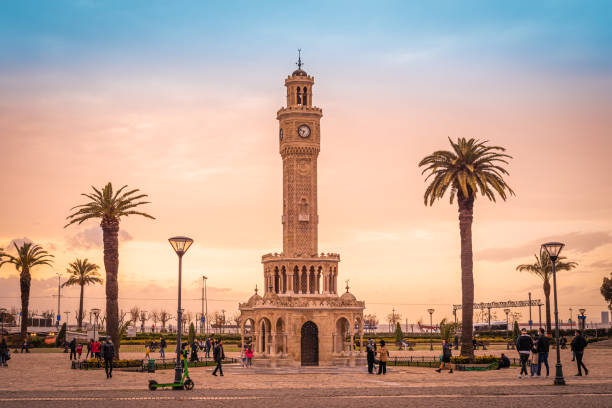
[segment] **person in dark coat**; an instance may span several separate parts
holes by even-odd
[[[198,346],[196,342],[194,341],[191,345],[191,350],[190,361],[192,362],[196,362],[199,360],[198,355]]]
[[[539,328],[539,335],[537,340],[536,347],[538,354],[538,361],[537,376],[541,376],[541,369],[543,363],[546,367],[546,376],[549,377],[549,366],[548,362],[549,346],[549,339],[546,334],[543,328]]]
[[[163,360],[165,357],[165,350],[167,346],[166,339],[162,337],[160,341],[160,356]]]
[[[366,346],[368,370],[369,374],[373,374],[376,351],[376,345],[373,339],[369,339],[369,341]]]
[[[453,364],[452,366],[451,361],[452,353],[451,346],[444,338],[442,341],[442,347],[441,364],[440,366],[436,371],[441,374],[441,370],[445,368],[446,368],[447,363],[449,366],[449,373],[453,373]]]
[[[518,377],[522,379],[522,375],[528,376],[527,365],[533,345],[534,345],[533,340],[530,335],[528,335],[526,330],[524,327],[521,331],[521,335],[517,339],[516,344],[516,348],[519,353],[521,365],[521,371]]]
[[[571,343],[572,349],[574,351],[577,364],[578,372],[575,376],[582,376],[582,369],[583,367],[586,375],[588,375],[588,368],[584,365],[583,360],[584,349],[586,348],[588,344],[581,331],[577,330],[574,338]]]
[[[8,363],[6,363],[9,350],[9,348],[6,342],[6,339],[3,337],[0,343],[0,365],[6,367]]]
[[[103,344],[101,348],[102,349],[101,353],[104,360],[105,371],[107,378],[112,378],[113,363],[114,355],[114,345],[111,338],[107,337],[106,341]]]
[[[508,357],[503,353],[502,352],[498,368],[498,369],[505,368],[509,368],[510,366],[510,361]]]
[[[74,337],[69,344],[70,354],[70,360],[72,360],[74,355],[74,359],[76,359],[76,340]]]
[[[220,338],[216,343],[214,347],[213,354],[214,361],[217,363],[216,367],[212,374],[215,377],[218,370],[221,376],[223,376],[222,366],[222,362],[225,358],[222,341]]]

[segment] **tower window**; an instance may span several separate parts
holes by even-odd
[[[297,87],[297,91],[296,95],[297,99],[296,98],[296,102],[299,106],[302,102],[301,101],[301,98],[300,87]]]
[[[307,87],[304,87],[303,90],[303,98],[302,96],[303,105],[307,105]]]

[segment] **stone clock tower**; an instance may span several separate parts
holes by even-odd
[[[285,81],[287,93],[287,106],[280,109],[277,113],[277,118],[279,122],[279,138],[280,152],[283,162],[283,251],[286,255],[310,257],[318,255],[317,170],[317,159],[320,148],[320,120],[322,116],[322,110],[312,105],[312,90],[314,83],[314,79],[301,69],[301,57],[297,68]]]
[[[337,282],[340,257],[337,253],[318,253],[317,159],[320,149],[320,122],[323,110],[312,105],[314,78],[302,70],[302,63],[299,57],[296,70],[285,79],[286,95],[286,106],[278,110],[277,117],[279,124],[279,151],[282,158],[283,184],[282,222],[283,226],[283,249],[281,253],[270,253],[262,256],[264,279],[264,297],[256,292],[246,303],[239,304],[242,341],[251,343],[260,362],[273,361],[298,362],[305,365],[332,364],[335,360],[344,365],[349,357],[355,359],[354,341],[356,334],[363,337],[363,313],[365,303],[356,299],[348,290],[348,281],[345,293],[339,294]]]

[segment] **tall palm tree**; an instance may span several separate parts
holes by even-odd
[[[20,273],[21,302],[22,306],[21,319],[21,336],[25,339],[27,335],[28,314],[31,280],[31,269],[36,266],[43,265],[51,266],[53,256],[39,246],[25,241],[20,247],[15,242],[13,244],[17,252],[16,256],[4,252],[0,253],[0,267],[5,264],[13,264]]]
[[[65,228],[75,223],[80,224],[87,220],[97,218],[101,219],[100,225],[103,231],[104,263],[106,274],[106,302],[107,332],[111,337],[115,345],[115,352],[117,359],[119,356],[120,341],[119,334],[118,285],[118,266],[119,262],[118,245],[118,237],[120,218],[131,215],[139,215],[147,218],[154,219],[151,215],[134,210],[137,207],[150,202],[140,200],[148,195],[139,193],[138,188],[124,192],[126,185],[114,192],[110,182],[100,190],[92,186],[94,192],[88,194],[82,193],[89,201],[84,204],[73,207],[74,212],[67,217],[69,221]]]
[[[77,316],[78,330],[82,329],[83,311],[84,286],[91,284],[100,284],[103,282],[98,272],[99,266],[88,262],[88,259],[76,259],[74,262],[70,263],[67,269],[69,276],[68,280],[62,284],[62,287],[80,285],[80,297],[79,310]]]
[[[461,355],[473,357],[472,335],[473,331],[473,313],[474,291],[472,237],[473,205],[478,192],[482,195],[495,202],[497,193],[505,202],[508,195],[514,195],[513,191],[504,181],[503,176],[509,174],[503,166],[511,156],[507,155],[503,147],[487,145],[488,141],[460,138],[455,142],[449,138],[452,151],[436,151],[420,161],[419,167],[424,167],[422,174],[428,173],[425,181],[432,179],[424,194],[425,205],[432,205],[436,200],[441,199],[448,189],[451,203],[457,198],[459,210],[459,222],[461,243],[462,305],[462,342]]]
[[[552,263],[547,253],[543,251],[540,256],[534,255],[536,262],[532,264],[521,264],[516,267],[516,271],[524,271],[529,272],[538,276],[543,280],[543,289],[545,297],[546,321],[546,328],[548,333],[551,333],[552,329],[551,320],[550,297],[551,286],[550,281],[552,277]],[[567,257],[559,257],[556,263],[556,271],[569,270],[575,268],[578,264],[572,261],[564,261]]]

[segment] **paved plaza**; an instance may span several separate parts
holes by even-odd
[[[65,407],[69,406],[116,407],[130,406],[137,407],[168,407],[188,403],[195,406],[244,407],[368,407],[372,406],[451,407],[577,407],[612,407],[612,379],[609,368],[612,357],[612,348],[593,349],[587,350],[585,361],[590,370],[589,376],[575,377],[576,368],[567,349],[562,352],[564,371],[568,385],[564,387],[552,386],[553,366],[549,377],[517,379],[518,368],[494,371],[473,372],[437,373],[432,369],[412,367],[390,367],[386,376],[368,375],[365,367],[345,368],[257,368],[247,369],[226,365],[224,378],[211,376],[212,368],[194,368],[189,371],[196,385],[194,391],[146,390],[149,378],[165,383],[173,378],[172,370],[159,370],[153,374],[116,370],[112,379],[106,380],[103,370],[71,370],[66,353],[44,353],[14,354],[9,368],[0,368],[0,407]],[[122,353],[122,358],[142,358],[140,353]],[[433,355],[425,352],[405,352],[411,355]],[[477,352],[483,354],[499,354],[501,350]],[[552,352],[550,362],[555,360]]]

